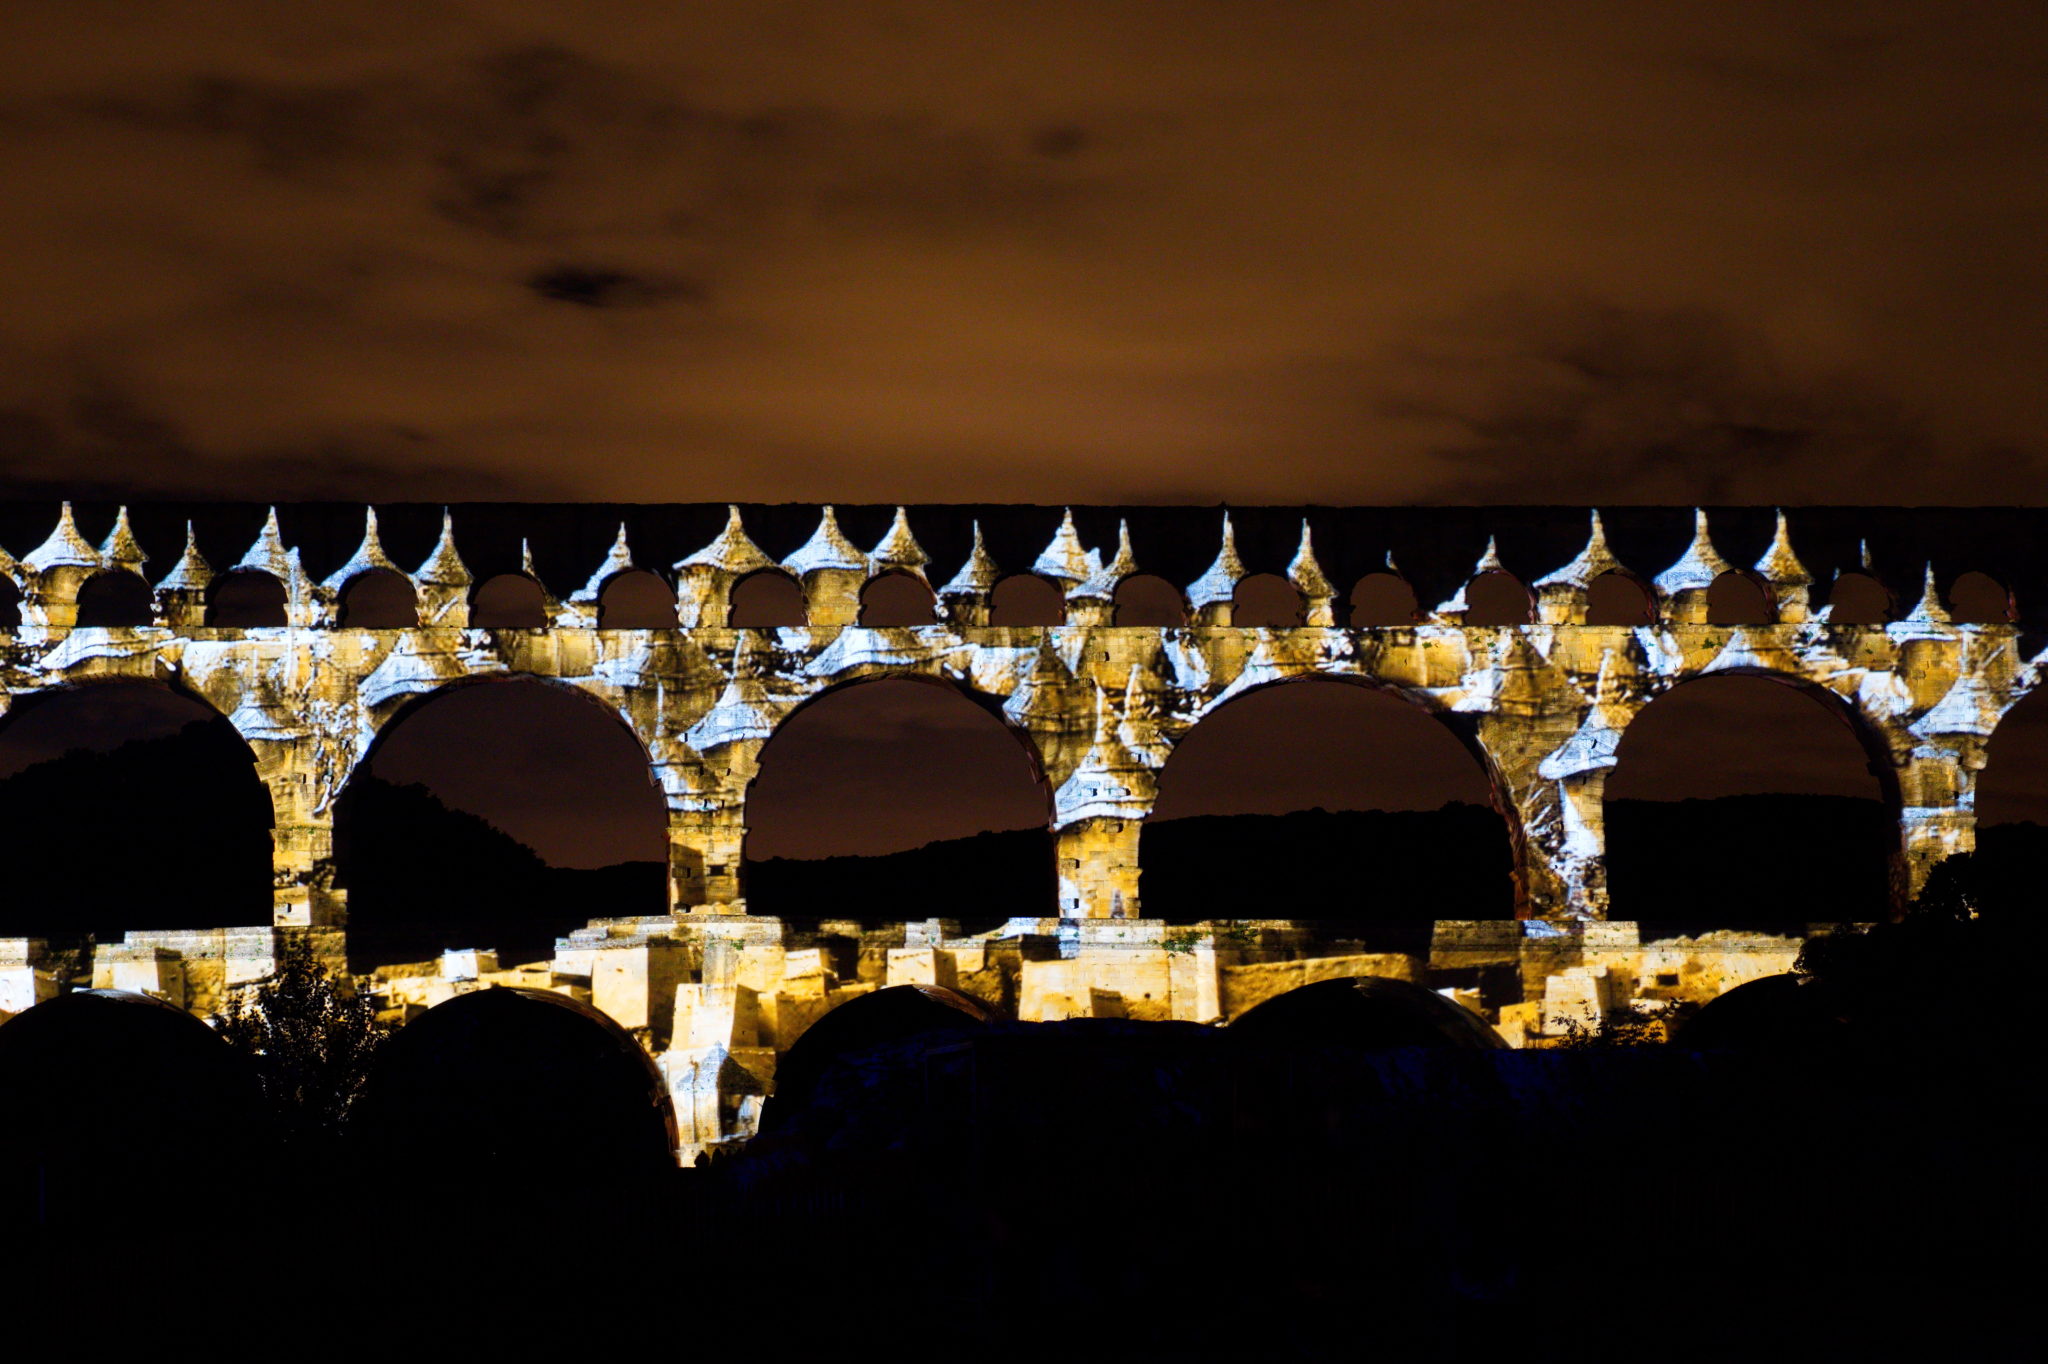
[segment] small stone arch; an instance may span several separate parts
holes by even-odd
[[[149,626],[153,620],[153,609],[149,585],[139,574],[123,569],[111,569],[93,573],[81,584],[78,592],[76,625],[81,628],[132,628]]]
[[[1836,625],[1882,625],[1892,618],[1895,607],[1895,597],[1882,582],[1868,573],[1852,571],[1838,574],[1830,589],[1828,600],[1828,623]]]
[[[1305,622],[1305,603],[1299,590],[1280,575],[1267,573],[1248,576],[1237,583],[1232,598],[1232,624],[1237,627],[1281,629],[1299,627]]]
[[[471,601],[470,624],[477,628],[504,629],[545,629],[551,624],[546,591],[536,579],[523,573],[499,573],[482,582],[475,590]]]
[[[1187,624],[1187,605],[1180,591],[1165,579],[1154,574],[1135,574],[1121,580],[1116,587],[1114,599],[1114,625],[1150,628],[1177,628]]]
[[[806,605],[802,587],[791,574],[779,568],[769,567],[744,575],[733,584],[729,599],[728,623],[732,628],[804,628],[807,624]]]
[[[205,619],[208,627],[233,629],[278,628],[288,625],[288,594],[285,584],[273,575],[260,569],[234,569],[216,578],[208,586]]]
[[[1350,594],[1350,624],[1356,628],[1413,626],[1420,618],[1419,606],[1413,586],[1404,578],[1392,572],[1374,572],[1360,579]]]
[[[927,584],[915,575],[901,570],[892,570],[876,575],[865,584],[860,595],[859,626],[870,628],[914,628],[937,624],[937,599]]]
[[[413,584],[402,574],[390,569],[372,568],[353,575],[339,590],[339,625],[343,628],[372,629],[413,629],[418,627],[418,599]]]
[[[1730,569],[1717,576],[1709,587],[1706,608],[1706,623],[1717,625],[1768,625],[1777,622],[1769,586],[1758,575],[1739,569]]]
[[[1624,570],[1611,570],[1595,577],[1588,585],[1585,623],[1590,626],[1641,626],[1653,624],[1655,620],[1655,597],[1641,580]]]
[[[1950,615],[1957,624],[2009,624],[2017,617],[2009,590],[1995,579],[1980,571],[1972,570],[1960,574],[1951,585],[1948,594]]]
[[[629,568],[613,575],[605,581],[598,595],[597,626],[601,629],[668,629],[677,627],[676,598],[672,586],[659,574],[647,568]]]
[[[1065,603],[1058,586],[1050,580],[1035,574],[1011,574],[997,582],[991,595],[990,624],[995,627],[1018,628],[1048,628],[1065,624]]]
[[[1528,588],[1517,576],[1502,569],[1491,569],[1472,578],[1465,587],[1466,609],[1461,620],[1465,626],[1508,627],[1529,624],[1534,618],[1534,599]]]

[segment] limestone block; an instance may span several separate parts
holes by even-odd
[[[1542,1010],[1542,1030],[1546,1035],[1557,1036],[1565,1034],[1575,1027],[1595,1032],[1604,1026],[1606,1016],[1615,1003],[1609,978],[1604,968],[1576,966],[1546,979]]]
[[[590,979],[594,1006],[630,1031],[645,1029],[654,1032],[657,1045],[665,1044],[671,1023],[676,989],[687,969],[686,945],[671,938],[610,939],[593,955]]]
[[[452,981],[478,981],[483,975],[500,970],[496,951],[472,948],[446,950],[440,959],[440,974],[444,979]]]
[[[53,974],[22,962],[0,962],[0,1014],[17,1014],[60,993],[60,986]]]

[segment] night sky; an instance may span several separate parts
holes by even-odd
[[[2043,474],[2048,11],[2037,4],[1339,4],[1308,0],[1231,3],[518,3],[14,0],[0,8],[0,483],[18,494],[98,484],[130,494],[671,500],[1978,502],[2034,499]]]
[[[2036,4],[1434,4],[1409,9],[1296,0],[1231,3],[520,3],[8,0],[0,20],[0,497],[1132,503],[2005,503],[2038,501],[2048,463],[2048,265],[2048,9]],[[884,735],[945,736],[961,717],[907,717],[876,687],[784,763],[863,781]],[[482,749],[500,716],[388,754],[395,773],[446,767],[512,800]],[[885,842],[1015,821],[1012,795],[982,805],[920,795]],[[1783,737],[1755,779],[1784,788],[1837,790],[1820,741]],[[1406,740],[1377,729],[1372,752],[1312,744],[1272,772],[1407,764]],[[607,861],[619,847],[585,818],[535,826],[567,862]],[[1253,779],[1222,765],[1212,790],[1271,804],[1295,776]],[[1426,804],[1436,777],[1373,800]],[[822,835],[779,850],[842,851]]]

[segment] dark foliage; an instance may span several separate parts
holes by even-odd
[[[321,966],[304,934],[285,935],[275,975],[255,988],[252,997],[231,997],[218,1025],[221,1037],[251,1059],[282,1140],[293,1146],[330,1142],[339,1137],[344,1122],[388,1033],[376,1023],[374,1005],[367,995],[346,990]]]

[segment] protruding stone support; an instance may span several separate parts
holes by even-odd
[[[434,549],[412,577],[415,588],[419,624],[426,627],[467,628],[470,620],[470,589],[474,580],[456,549],[451,515],[444,510],[441,530]]]
[[[999,568],[986,548],[979,520],[973,524],[973,542],[969,557],[952,579],[939,588],[937,594],[947,621],[956,628],[979,628],[989,626],[993,592],[1001,576]]]
[[[730,593],[739,580],[749,574],[775,566],[774,561],[751,540],[743,525],[737,505],[728,507],[728,521],[718,536],[703,549],[675,563],[678,624],[684,628],[725,628],[730,622]]]
[[[847,539],[837,523],[834,508],[825,506],[819,525],[809,541],[783,561],[782,567],[798,579],[805,598],[806,618],[812,626],[842,626],[858,624],[861,605],[861,593],[871,573],[870,559]]]
[[[153,613],[159,623],[171,629],[195,629],[205,626],[208,590],[214,577],[211,567],[197,549],[192,524],[188,520],[183,553],[171,572],[157,585],[153,597]]]
[[[78,531],[69,501],[62,504],[58,525],[42,545],[22,558],[19,565],[22,596],[19,614],[24,625],[66,630],[76,624],[78,594],[86,580],[107,567],[102,556]]]

